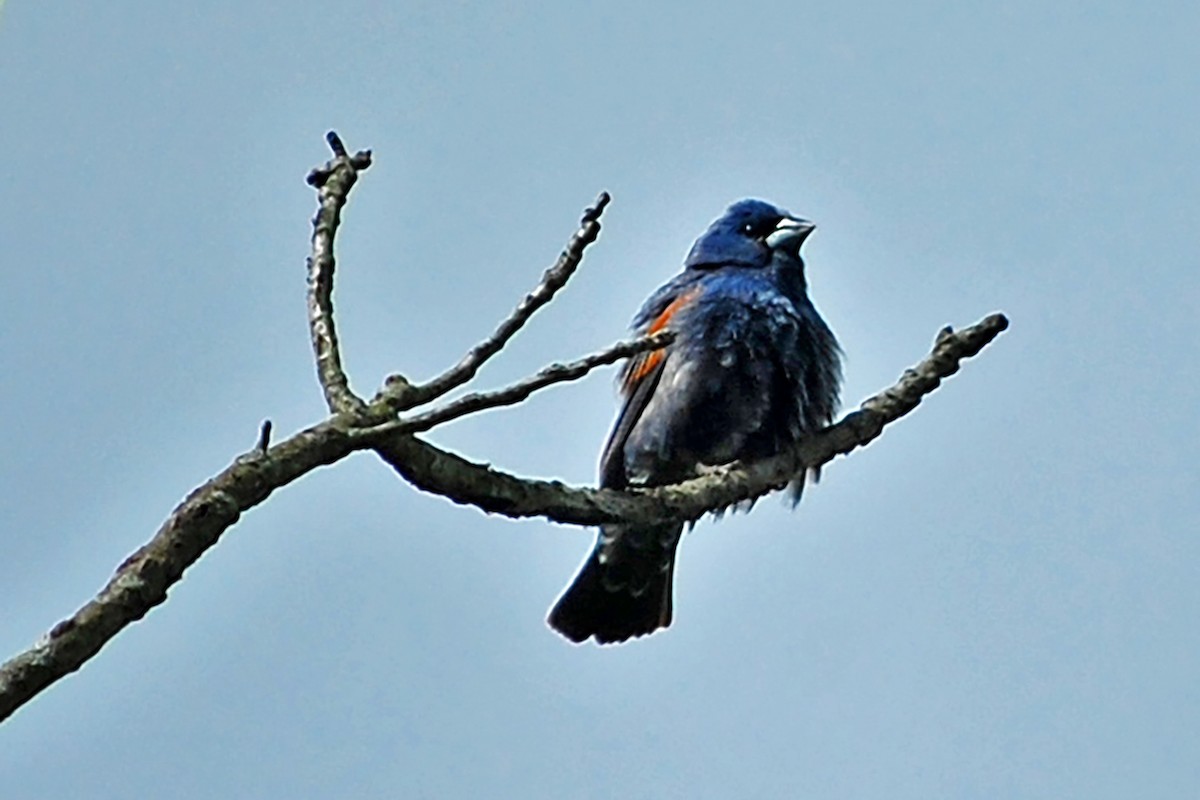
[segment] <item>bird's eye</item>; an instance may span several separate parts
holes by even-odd
[[[774,222],[768,221],[749,222],[742,225],[740,230],[745,235],[753,238],[760,239],[764,238],[772,232],[775,226]]]

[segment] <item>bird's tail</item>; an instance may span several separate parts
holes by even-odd
[[[547,620],[549,625],[571,641],[583,642],[593,635],[600,644],[621,642],[669,626],[672,620],[672,587],[676,548],[682,531],[682,525],[668,525],[637,528],[621,525],[605,526],[596,545],[574,580],[552,608]]]

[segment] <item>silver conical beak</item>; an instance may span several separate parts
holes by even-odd
[[[786,217],[777,224],[774,231],[766,237],[766,244],[773,249],[780,249],[798,252],[800,246],[803,242],[816,228],[815,224],[808,220]]]

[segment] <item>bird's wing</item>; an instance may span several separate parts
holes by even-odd
[[[625,402],[603,451],[601,459],[600,485],[607,488],[624,488],[628,482],[625,465],[624,448],[628,437],[652,398],[671,353],[672,347],[667,347],[637,355],[627,363],[621,377],[621,389]],[[678,312],[693,302],[702,291],[702,286],[692,285],[678,293],[641,327],[641,334],[648,335],[667,329]]]

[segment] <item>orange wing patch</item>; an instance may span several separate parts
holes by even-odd
[[[631,393],[640,381],[655,370],[665,358],[667,348],[661,348],[652,352],[640,354],[630,361],[623,376],[622,389],[627,394]],[[653,320],[645,331],[646,335],[654,334],[666,328],[675,314],[700,294],[701,289],[697,287],[675,299]]]

